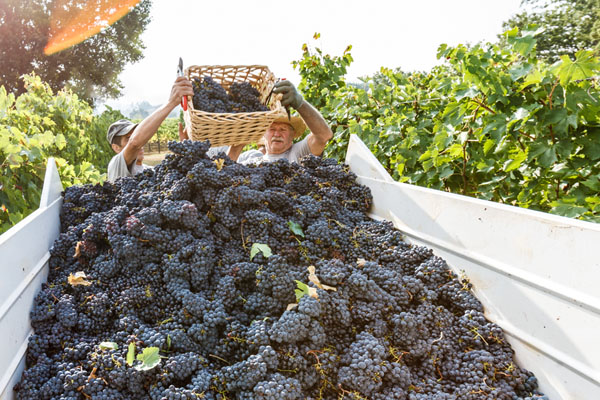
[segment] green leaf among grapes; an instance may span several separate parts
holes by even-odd
[[[288,225],[291,231],[295,234],[300,236],[304,238],[305,236],[302,230],[302,229],[301,225],[293,221],[288,221]]]
[[[128,347],[128,353],[127,351],[126,361],[129,366],[132,366],[135,359],[135,352],[136,346],[134,342],[131,342]]]
[[[476,87],[469,87],[464,89],[458,90],[456,92],[456,100],[458,101],[466,97],[467,98],[473,98],[477,96],[480,92],[478,91]]]
[[[251,248],[250,257],[251,261],[258,252],[260,252],[265,256],[263,257],[268,258],[272,255],[272,251],[270,248],[267,244],[255,243],[254,243]]]
[[[295,289],[295,294],[297,302],[299,302],[301,298],[305,295],[309,295],[309,286],[302,282],[297,280],[295,280],[295,281],[297,285],[297,289]]]
[[[108,349],[117,350],[118,348],[118,344],[114,342],[103,342],[99,344],[100,349]]]
[[[143,349],[142,353],[137,355],[137,360],[142,362],[142,364],[136,366],[135,369],[139,371],[143,371],[152,369],[160,364],[161,358],[160,360],[159,349],[158,347],[149,347]]]

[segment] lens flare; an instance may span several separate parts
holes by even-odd
[[[141,0],[100,0],[84,1],[60,0],[55,2],[51,15],[49,39],[44,51],[45,55],[50,55],[73,46],[98,33],[104,28],[109,26],[124,16],[136,6]]]

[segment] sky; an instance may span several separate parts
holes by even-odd
[[[251,0],[227,0],[213,1],[191,0],[154,0],[151,11],[151,21],[142,37],[146,49],[142,60],[125,68],[120,77],[124,86],[122,98],[106,102],[113,107],[123,109],[129,104],[147,101],[156,106],[166,102],[175,78],[178,59],[182,57],[184,65],[267,65],[277,78],[285,78],[297,85],[300,79],[298,71],[292,68],[292,61],[301,59],[303,43],[334,56],[340,56],[348,45],[352,45],[351,53],[354,60],[346,74],[347,81],[357,81],[358,77],[372,75],[382,67],[399,68],[406,72],[428,70],[439,63],[435,55],[440,44],[476,43],[480,41],[494,41],[502,31],[502,23],[519,11],[520,0],[334,0],[299,0],[295,1]],[[312,39],[315,32],[321,33],[318,40]]]

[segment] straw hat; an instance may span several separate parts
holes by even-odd
[[[298,116],[292,116],[291,119],[288,119],[287,115],[282,115],[273,121],[273,123],[284,123],[288,124],[293,128],[295,133],[294,135],[294,139],[299,137],[303,134],[306,129],[306,125],[302,118]]]
[[[305,123],[301,117],[296,116],[292,116],[291,119],[288,119],[287,115],[284,114],[283,116],[279,117],[272,122],[274,123],[276,122],[289,124],[294,130],[294,139],[298,138],[303,134],[306,129]],[[263,135],[256,143],[260,146],[264,146],[266,142]]]

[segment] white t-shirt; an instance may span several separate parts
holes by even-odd
[[[133,176],[137,174],[142,172],[146,168],[150,168],[152,167],[143,164],[139,165],[134,161],[130,167],[128,167],[123,155],[123,152],[120,152],[113,157],[110,161],[108,165],[107,172],[108,176],[107,180],[112,183],[116,181],[119,177]]]
[[[311,154],[307,139],[307,136],[299,142],[293,144],[286,152],[279,154],[264,154],[257,150],[249,150],[239,155],[237,162],[243,164],[256,164],[262,162],[272,162],[281,159],[286,159],[290,162],[298,162],[303,157]]]

